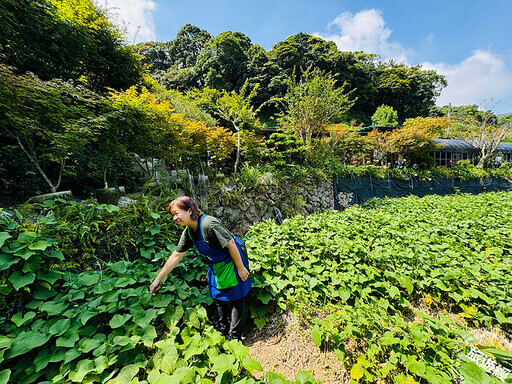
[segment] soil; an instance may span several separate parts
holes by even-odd
[[[243,341],[244,345],[250,347],[250,357],[259,361],[262,366],[262,372],[255,371],[254,375],[258,378],[263,378],[269,370],[283,375],[287,380],[294,381],[296,374],[300,370],[312,373],[316,379],[325,384],[349,384],[351,375],[333,352],[320,350],[311,337],[311,330],[302,324],[299,318],[288,312],[283,314],[274,314],[265,327],[261,330],[256,329],[249,332]],[[478,341],[474,346],[489,346],[512,351],[512,340],[499,329],[479,328],[481,329],[467,329]],[[454,320],[461,321],[458,316],[451,314]],[[422,308],[424,312],[429,312],[431,316],[436,314]]]
[[[342,363],[333,352],[320,350],[311,337],[311,330],[303,326],[297,317],[288,312],[280,315],[274,315],[262,330],[253,330],[245,337],[244,344],[251,348],[250,357],[257,360],[262,364],[263,372],[253,372],[257,378],[262,378],[269,370],[281,374],[288,380],[295,381],[296,374],[300,370],[312,373],[316,379],[325,384],[340,384],[349,383],[350,375],[345,369]]]

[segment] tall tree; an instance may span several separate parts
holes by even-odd
[[[248,51],[252,44],[250,38],[239,32],[234,32],[227,31],[209,40],[197,59],[197,68],[203,79],[205,85],[212,88],[221,89],[228,91],[240,91],[246,81],[248,72]]]
[[[27,157],[45,181],[52,192],[56,192],[59,188],[65,171],[72,171],[67,163],[72,154],[95,138],[103,128],[105,121],[102,111],[103,100],[95,93],[59,80],[44,81],[31,74],[16,76],[8,66],[0,64],[0,128],[3,134],[10,138]],[[51,174],[53,169],[57,169],[55,174]]]
[[[485,101],[478,111],[470,111],[465,115],[458,116],[459,120],[448,126],[445,135],[451,138],[459,139],[468,141],[474,148],[478,150],[480,155],[477,167],[484,168],[495,153],[499,144],[506,139],[512,138],[512,122],[505,120],[500,122],[492,110],[487,109],[488,105]]]
[[[125,47],[121,33],[109,22],[104,12],[96,8],[91,0],[3,0],[0,4],[0,53],[4,57],[2,61],[16,68],[17,73],[34,72],[40,79],[47,80],[54,78],[82,80],[91,88],[98,91],[103,91],[108,87],[117,89],[126,88],[136,83],[141,79],[142,69],[139,59],[135,56],[130,48]]]
[[[205,30],[199,28],[199,27],[189,24],[187,24],[179,30],[175,39],[170,44],[170,55],[172,62],[178,69],[187,68],[191,68],[195,66],[198,58],[206,44],[213,37]]]
[[[448,85],[444,77],[431,70],[422,70],[420,65],[409,67],[403,64],[398,64],[392,62],[379,65],[377,69],[376,95],[379,105],[384,104],[393,107],[398,113],[399,120],[403,121],[408,118],[413,118],[419,116],[424,117],[428,116],[431,108],[435,105],[435,101],[443,87]]]
[[[377,126],[389,127],[393,127],[398,125],[398,115],[396,111],[392,107],[384,105],[381,105],[372,116],[372,125]]]
[[[307,147],[311,147],[312,142],[312,138],[321,136],[325,131],[328,124],[337,123],[346,111],[350,109],[353,104],[348,95],[343,88],[336,87],[333,77],[318,70],[308,70],[303,73],[302,78],[298,81],[288,77],[288,90],[284,98],[277,100],[283,104],[284,108],[279,120],[281,124],[294,129],[297,135]]]

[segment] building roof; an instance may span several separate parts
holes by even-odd
[[[468,153],[478,153],[479,149],[470,141],[449,139],[436,139],[433,141],[437,144],[443,144],[436,150],[439,152],[445,152]],[[512,153],[512,143],[501,143],[499,144],[495,153]]]

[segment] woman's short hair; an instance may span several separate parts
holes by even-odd
[[[181,196],[171,201],[167,208],[167,212],[171,213],[172,207],[176,207],[187,212],[190,208],[192,211],[190,218],[196,221],[199,217],[203,213],[199,208],[193,199],[187,196]]]

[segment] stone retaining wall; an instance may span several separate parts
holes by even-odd
[[[211,189],[208,194],[207,210],[204,202],[200,202],[203,209],[210,214],[221,219],[230,230],[239,235],[246,233],[250,226],[260,221],[276,219],[275,208],[279,209],[282,220],[299,214],[306,215],[334,208],[334,192],[332,182],[323,182],[317,185],[301,186],[290,185],[285,189],[286,193],[282,193],[283,187],[268,185],[253,191],[238,192],[234,186],[225,186]],[[226,196],[235,196],[239,195],[239,199],[233,198],[226,199]]]

